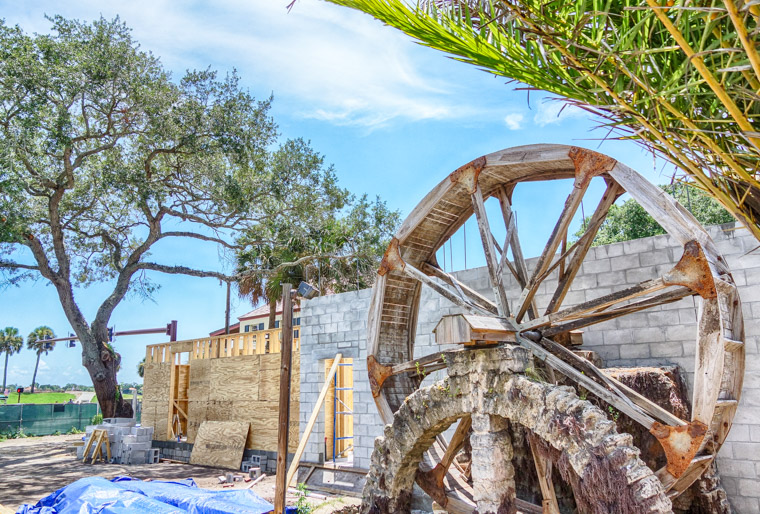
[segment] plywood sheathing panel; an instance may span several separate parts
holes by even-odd
[[[206,421],[235,421],[252,424],[245,442],[245,448],[273,451],[277,449],[277,431],[280,361],[280,353],[203,359],[191,359],[189,365],[180,365],[175,375],[178,398],[188,398],[179,402],[188,415],[186,430],[188,442],[195,443],[201,424]],[[169,363],[146,365],[143,417],[145,426],[153,426],[157,440],[170,438],[166,428],[170,373]],[[300,356],[297,352],[293,357],[291,391],[289,451],[295,451],[299,438]],[[187,393],[183,396],[185,385]]]
[[[143,407],[143,411],[141,422],[143,426],[150,426],[154,428],[154,438],[158,440],[164,440],[168,438],[167,429],[167,422],[169,414],[169,397],[170,379],[171,375],[170,370],[170,364],[166,362],[164,363],[146,363],[144,368]]]
[[[259,399],[260,362],[259,355],[214,359],[210,361],[209,376],[210,387],[209,392],[209,399],[224,401],[242,400],[247,401],[255,401]]]
[[[201,424],[196,437],[189,463],[196,465],[203,465],[229,469],[239,470],[242,462],[244,448],[249,429],[249,424],[244,422],[230,421],[226,422],[214,421],[206,421]]]

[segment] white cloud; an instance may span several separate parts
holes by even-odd
[[[567,119],[584,117],[588,114],[583,110],[562,100],[552,99],[547,99],[538,103],[538,109],[534,117],[534,122],[540,127],[561,122]]]
[[[189,68],[204,68],[209,65],[223,72],[235,67],[259,97],[274,92],[278,107],[301,117],[328,121],[333,124],[375,127],[397,120],[436,120],[492,117],[499,114],[482,99],[465,95],[466,87],[448,73],[450,62],[440,53],[412,44],[407,36],[360,12],[315,0],[299,0],[290,12],[285,9],[289,1],[251,0],[222,0],[210,6],[200,3],[178,3],[167,0],[137,0],[102,3],[98,0],[60,3],[47,0],[21,6],[7,15],[8,23],[19,23],[28,32],[47,32],[51,24],[43,18],[43,13],[59,13],[64,16],[89,21],[101,14],[108,19],[118,15],[131,28],[136,39],[178,74]]]
[[[511,113],[506,116],[504,120],[507,126],[511,130],[519,130],[522,126],[522,122],[524,118],[523,114],[517,113]]]

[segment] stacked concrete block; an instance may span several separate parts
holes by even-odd
[[[243,461],[241,465],[241,471],[248,473],[252,470],[258,469],[260,472],[267,469],[268,460],[267,456],[263,455],[251,455],[247,461]]]
[[[742,398],[730,434],[717,459],[722,481],[734,509],[740,513],[760,513],[760,363],[757,355],[760,342],[760,252],[757,240],[745,229],[732,226],[714,226],[707,230],[728,263],[741,296],[746,332],[746,371]],[[300,426],[303,433],[325,378],[325,359],[332,359],[338,351],[354,361],[354,467],[369,468],[375,437],[382,435],[383,428],[370,391],[366,369],[366,323],[371,290],[365,290],[315,298],[302,303],[301,324],[301,383]],[[626,316],[584,329],[584,349],[596,351],[610,367],[677,365],[684,369],[690,391],[693,384],[696,328],[694,324],[699,301],[686,297],[681,301]],[[682,247],[668,234],[592,248],[563,304],[568,307],[664,274],[682,257]],[[457,308],[423,285],[415,341],[415,358],[442,350],[435,342],[432,330],[442,315],[458,312]],[[493,295],[486,268],[475,268],[454,273],[460,280],[491,299]],[[303,461],[324,461],[324,407],[307,445]],[[549,276],[539,288],[535,299],[539,306],[547,304],[556,288],[556,276]],[[519,298],[519,286],[509,273],[503,277],[509,298]],[[528,259],[528,267],[532,270],[537,259]],[[425,379],[426,383],[440,378],[436,375]]]
[[[85,430],[85,446],[92,436],[93,430],[106,430],[108,434],[109,444],[111,452],[111,462],[119,464],[150,464],[158,461],[151,449],[152,445],[153,428],[135,426],[135,422],[130,418],[106,418],[102,424],[87,426]],[[84,446],[77,449],[77,456],[80,460],[84,455]]]

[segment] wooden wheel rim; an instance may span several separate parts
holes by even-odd
[[[518,182],[542,180],[574,179],[575,187],[564,207],[572,211],[564,226],[565,231],[591,178],[601,175],[608,185],[608,193],[616,196],[628,192],[688,253],[695,248],[701,264],[699,280],[687,281],[692,294],[700,294],[701,300],[697,323],[695,376],[692,401],[692,422],[702,422],[708,429],[698,448],[699,458],[689,459],[678,479],[664,468],[657,473],[671,494],[679,494],[701,475],[714,457],[729,432],[741,392],[745,357],[743,322],[739,297],[728,267],[708,234],[688,211],[629,167],[597,152],[564,145],[528,145],[498,151],[479,158],[456,170],[436,186],[415,208],[400,227],[383,261],[373,290],[368,319],[368,371],[377,406],[384,423],[391,423],[395,412],[407,397],[417,389],[419,381],[410,373],[391,374],[391,366],[411,361],[414,355],[414,343],[421,287],[420,270],[436,263],[435,252],[474,212],[474,194],[481,195],[481,201],[495,195],[502,201]],[[556,252],[556,248],[548,254],[547,267]],[[563,230],[561,218],[554,230]]]

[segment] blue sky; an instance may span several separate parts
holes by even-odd
[[[186,69],[210,67],[225,72],[236,68],[245,86],[259,99],[274,94],[273,114],[283,137],[304,137],[334,165],[341,184],[356,194],[378,195],[405,216],[430,189],[454,169],[480,155],[508,147],[533,143],[563,143],[598,149],[630,165],[655,183],[669,182],[672,172],[634,143],[609,141],[598,147],[603,131],[590,131],[596,124],[579,109],[566,109],[558,116],[562,104],[535,93],[514,90],[516,85],[413,43],[408,37],[362,14],[316,0],[300,0],[289,14],[285,9],[290,0],[233,0],[212,2],[170,2],[165,0],[24,2],[0,0],[0,9],[7,24],[18,24],[27,32],[48,32],[47,13],[85,20],[119,15],[132,29],[142,48],[155,53],[178,80]],[[162,326],[170,320],[178,319],[180,339],[200,336],[223,325],[225,288],[213,280],[155,274],[151,277],[162,286],[151,302],[133,298],[121,303],[112,317],[117,330]],[[25,335],[37,326],[45,323],[62,335],[70,330],[53,288],[39,281],[0,291],[0,326],[14,325]],[[541,188],[540,210],[535,209],[537,189],[529,187],[515,203],[524,249],[529,256],[539,254],[569,191],[567,182]],[[43,358],[37,381],[43,383],[90,382],[81,362],[80,348],[59,348]],[[155,251],[158,261],[172,264],[178,256],[201,267],[219,269],[229,265],[214,246],[199,242],[174,242]],[[120,381],[137,381],[136,364],[144,355],[144,345],[166,340],[163,336],[121,337],[115,344],[123,359]],[[10,359],[8,382],[30,383],[35,356],[26,350]],[[86,315],[92,315],[109,290],[108,283],[77,291],[78,301]],[[468,268],[483,264],[476,256],[476,226],[468,225]],[[462,269],[464,254],[461,233],[453,236],[454,269]],[[233,298],[233,315],[240,315],[252,307],[248,302]],[[601,190],[595,187],[585,202],[586,215],[593,209]]]

